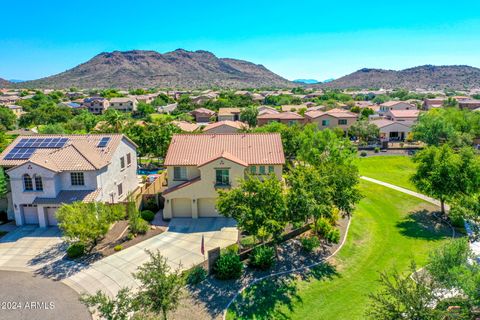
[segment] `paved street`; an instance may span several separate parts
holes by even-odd
[[[62,283],[40,277],[36,277],[30,273],[22,272],[0,271],[0,281],[1,285],[0,296],[0,319],[5,320],[48,320],[52,319],[73,320],[84,320],[91,319],[90,314],[85,306],[78,300],[79,296],[77,292]]]

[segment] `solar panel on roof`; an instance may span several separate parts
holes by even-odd
[[[33,154],[36,150],[36,148],[20,148],[14,147],[5,157],[6,160],[18,160],[29,159]]]
[[[108,137],[102,137],[100,141],[97,146],[98,147],[102,148],[106,146],[110,140],[112,138]]]
[[[18,148],[61,148],[65,145],[68,140],[68,138],[30,138],[28,139],[21,139],[19,143],[14,147]]]

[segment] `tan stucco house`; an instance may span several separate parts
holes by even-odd
[[[297,113],[293,112],[283,112],[279,113],[265,113],[257,116],[257,125],[260,126],[267,124],[271,122],[278,122],[289,125],[299,124],[303,123],[304,119],[304,117],[303,117]]]
[[[316,123],[321,130],[326,129],[340,128],[346,132],[357,120],[358,116],[357,114],[341,109],[333,109],[325,112],[319,111],[309,111],[305,113],[305,123]]]
[[[165,199],[165,205],[163,213],[165,219],[184,217],[189,218],[213,217],[220,216],[215,207],[218,196],[218,191],[236,187],[241,179],[245,178],[247,173],[262,176],[274,173],[280,180],[285,159],[280,135],[276,133],[260,133],[250,134],[238,133],[236,134],[177,134],[173,136],[164,163],[167,169],[168,188],[162,194]]]
[[[381,103],[379,110],[379,114],[384,115],[389,111],[392,110],[415,110],[418,108],[417,107],[407,102],[403,101],[388,101],[382,104]]]
[[[204,133],[235,133],[240,132],[245,129],[249,127],[248,126],[247,124],[240,121],[236,121],[224,120],[226,121],[221,121],[209,124],[204,127],[203,130]]]
[[[199,123],[208,123],[210,122],[212,117],[216,115],[217,114],[213,111],[205,108],[199,108],[190,112],[190,114],[194,117],[196,122]]]
[[[381,141],[404,141],[407,137],[411,130],[411,126],[404,122],[396,122],[391,120],[383,119],[375,120],[369,122],[375,125],[379,128],[379,132],[380,136],[379,137]]]
[[[218,112],[218,121],[230,120],[231,121],[239,121],[240,119],[241,108],[220,108]]]

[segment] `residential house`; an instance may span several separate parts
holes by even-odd
[[[19,117],[23,114],[25,113],[22,106],[14,105],[7,105],[6,107],[12,111],[17,117]]]
[[[138,102],[135,98],[123,97],[119,97],[121,98],[111,98],[110,101],[110,106],[109,108],[117,110],[123,112],[133,112],[137,110],[137,106]]]
[[[210,119],[216,115],[217,114],[213,111],[205,108],[199,108],[190,112],[190,114],[194,117],[196,122],[199,123],[208,123],[212,121]]]
[[[178,103],[174,103],[172,104],[168,104],[164,106],[160,106],[157,108],[157,112],[160,113],[166,113],[170,114],[172,112],[178,107]]]
[[[347,111],[347,110],[335,108],[325,112],[321,111],[309,111],[305,113],[305,123],[316,123],[320,129],[332,129],[337,127],[341,129],[346,132],[358,119],[358,114]]]
[[[257,108],[258,112],[258,115],[261,115],[267,113],[272,114],[276,114],[281,113],[278,110],[273,107],[271,107],[266,105],[262,105]]]
[[[222,133],[235,133],[240,132],[245,129],[248,128],[248,125],[240,121],[222,120],[224,121],[214,122],[216,123],[211,123],[205,126],[202,131],[205,133],[213,134]]]
[[[373,124],[379,128],[380,138],[381,141],[404,141],[408,135],[411,131],[411,127],[408,123],[404,122],[398,122],[390,120],[383,119],[374,120],[369,123]]]
[[[8,214],[9,218],[15,219],[17,225],[36,224],[42,227],[58,224],[54,213],[63,204],[78,201],[91,202],[96,201],[113,203],[125,200],[128,194],[138,187],[137,170],[136,145],[125,136],[120,134],[102,134],[100,135],[50,135],[18,136],[0,155],[0,165],[5,169],[9,177],[10,185],[9,207]]]
[[[425,110],[429,110],[433,108],[438,108],[443,106],[443,102],[445,101],[445,98],[425,98],[423,103],[423,107]]]
[[[230,120],[231,121],[239,121],[240,119],[241,108],[220,108],[218,112],[218,121]]]
[[[299,124],[303,123],[304,119],[304,117],[303,117],[297,113],[293,112],[283,112],[279,113],[264,113],[260,115],[257,116],[257,125],[260,126],[264,125],[271,122],[278,122],[283,123],[289,125]]]
[[[379,114],[381,115],[385,115],[390,110],[415,110],[418,108],[417,107],[413,105],[403,101],[389,101],[382,104],[380,104]]]
[[[389,110],[386,115],[387,119],[398,122],[402,122],[413,123],[417,121],[419,116],[420,112],[419,110]]]
[[[165,199],[165,206],[163,212],[165,219],[182,217],[187,218],[215,217],[220,216],[215,207],[218,196],[218,190],[224,190],[237,187],[240,179],[244,178],[247,173],[262,176],[273,174],[280,180],[282,176],[282,170],[285,160],[281,139],[279,133],[258,133],[254,134],[186,134],[174,135],[166,156],[164,164],[167,170],[168,184],[167,188],[162,194]]]
[[[0,96],[0,105],[9,105],[14,104],[18,101],[21,100],[20,97],[19,97],[15,95],[4,95]]]
[[[285,105],[281,107],[282,112],[297,112],[297,113],[301,110],[307,110],[309,106],[310,105],[303,104],[299,104],[301,105]]]
[[[85,98],[83,101],[83,106],[85,106],[88,110],[90,112],[97,115],[102,114],[109,108],[110,102],[106,99],[102,97],[88,97],[90,98]]]
[[[480,107],[480,100],[472,99],[466,99],[462,100],[458,100],[459,107],[463,109],[468,109],[472,110],[476,109]]]
[[[197,131],[200,127],[200,125],[195,123],[190,123],[186,121],[179,121],[177,120],[170,122],[184,132],[192,132]]]

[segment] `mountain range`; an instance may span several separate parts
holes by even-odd
[[[71,87],[84,88],[122,88],[120,89],[157,87],[166,88],[182,88],[189,89],[218,87],[225,88],[293,87],[293,83],[272,72],[261,65],[241,60],[226,58],[218,58],[212,53],[205,51],[188,51],[181,49],[163,54],[153,51],[134,50],[121,52],[117,51],[99,54],[86,62],[59,74],[36,80],[23,82],[17,86],[37,88],[67,88]]]
[[[380,88],[391,89],[400,88],[413,90],[418,89],[430,89],[434,90],[453,89],[460,90],[476,88],[480,88],[480,69],[474,67],[463,65],[442,66],[424,65],[397,71],[393,70],[375,69],[364,68],[350,74],[327,83],[323,83],[318,86],[325,88],[359,88],[363,89],[374,88]]]

